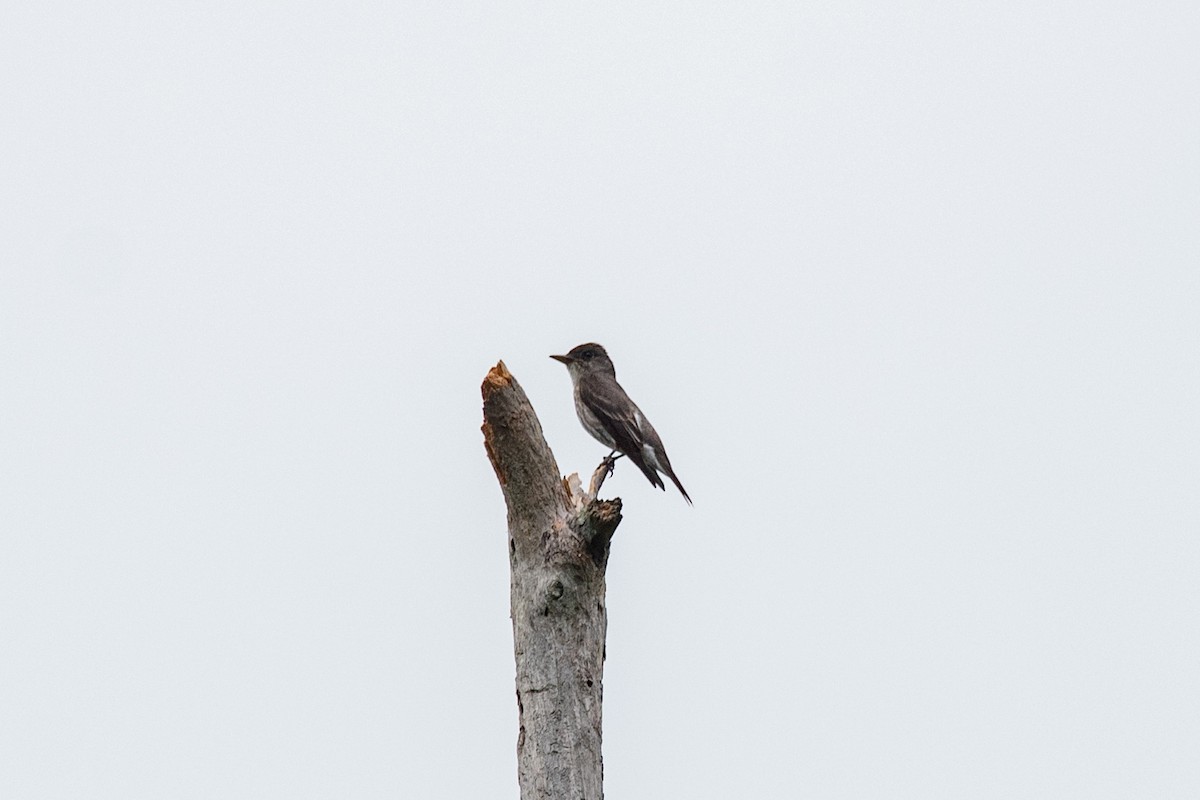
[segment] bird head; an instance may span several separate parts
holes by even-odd
[[[615,376],[615,369],[606,351],[601,345],[594,343],[586,343],[575,347],[565,355],[551,355],[550,357],[566,365],[572,376],[586,374],[594,372],[606,372]]]

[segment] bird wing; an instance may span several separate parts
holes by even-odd
[[[648,437],[654,437],[653,429],[638,408],[612,376],[596,375],[588,378],[587,390],[583,394],[586,404],[615,442],[618,450],[630,458],[656,487],[665,488],[655,469],[646,462],[642,449]]]

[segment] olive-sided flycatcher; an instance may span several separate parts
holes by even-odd
[[[596,439],[615,452],[619,451],[637,465],[655,487],[666,490],[658,472],[670,477],[690,506],[692,501],[672,469],[662,441],[648,420],[616,380],[614,365],[603,347],[593,342],[576,346],[568,354],[550,356],[567,366],[573,384],[575,409],[584,428]]]

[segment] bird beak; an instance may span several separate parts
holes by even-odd
[[[569,356],[563,355],[552,355],[549,357],[566,365],[568,365],[575,360]]]

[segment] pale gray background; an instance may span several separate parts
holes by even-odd
[[[546,356],[591,339],[608,346],[624,384],[655,423],[696,506],[654,490],[625,463],[606,487],[627,503],[610,564],[605,729],[609,798],[1192,798],[1200,797],[1200,324],[1200,7],[1195,2],[672,4],[203,2],[12,3],[0,14],[0,649],[0,798],[38,798],[515,798],[515,722],[503,502],[481,444],[479,382],[502,357],[530,394],[564,472],[592,470],[604,452],[575,422],[566,371]]]

